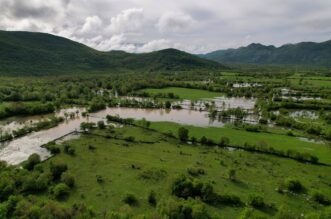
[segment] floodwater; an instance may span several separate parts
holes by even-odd
[[[247,83],[235,83],[231,86],[234,88],[240,88],[255,87],[262,87],[262,84],[256,83],[249,83],[245,82]]]
[[[298,137],[299,140],[306,142],[318,144],[325,144],[324,141],[319,140],[315,139],[313,139],[302,137]]]
[[[256,100],[255,98],[233,97],[214,97],[216,98],[211,98],[194,101],[186,100],[179,101],[174,103],[179,105],[184,109],[205,110],[207,110],[206,105],[207,102],[211,107],[213,105],[215,110],[226,110],[232,108],[238,108],[238,107],[244,110],[252,111],[253,110],[255,106]]]
[[[51,155],[47,149],[39,147],[50,142],[56,140],[69,133],[79,130],[81,122],[96,122],[101,120],[105,120],[106,115],[118,115],[123,118],[131,118],[140,119],[144,118],[150,121],[165,121],[204,127],[211,126],[221,127],[227,122],[233,121],[233,119],[225,121],[211,120],[208,116],[208,111],[203,111],[186,109],[178,110],[173,109],[169,110],[163,109],[148,109],[126,108],[114,107],[116,108],[109,108],[91,114],[87,117],[82,117],[80,113],[85,112],[85,108],[75,108],[63,109],[56,113],[42,116],[16,117],[3,121],[0,125],[1,130],[11,131],[37,122],[55,115],[56,116],[61,116],[66,118],[65,122],[61,123],[57,126],[49,129],[31,133],[25,136],[9,141],[0,143],[0,160],[3,160],[10,164],[19,164],[28,158],[31,154],[36,153],[40,155],[43,160],[51,156]],[[213,99],[216,106],[227,107],[240,107],[250,109],[254,108],[255,101],[252,99],[236,100],[236,98],[228,98],[221,97]],[[254,118],[250,115],[247,120],[253,120]],[[224,100],[227,103],[223,104]]]

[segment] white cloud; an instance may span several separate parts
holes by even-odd
[[[224,0],[168,0],[163,2],[147,0],[49,0],[0,0],[0,29],[9,30],[21,30],[47,32],[70,38],[86,44],[94,48],[103,50],[118,49],[135,52],[145,52],[169,47],[173,47],[190,52],[204,52],[222,48],[242,46],[252,42],[277,45],[301,41],[322,41],[330,39],[331,33],[330,25],[331,17],[331,1],[323,0],[236,0],[232,1]]]
[[[121,13],[116,16],[111,18],[110,24],[109,27],[109,31],[112,33],[119,33],[136,31],[137,30],[142,26],[144,19],[143,9],[141,8],[130,8],[132,9],[127,9],[122,11]]]
[[[85,19],[85,22],[80,32],[82,34],[90,35],[95,36],[102,26],[103,23],[101,19],[97,16],[90,16]]]
[[[157,24],[158,29],[162,32],[181,32],[189,30],[193,27],[196,22],[192,19],[190,15],[178,12],[169,12],[164,14],[160,17],[160,18]]]

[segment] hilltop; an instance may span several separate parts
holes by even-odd
[[[15,31],[0,31],[0,73],[5,74],[63,74],[87,72],[105,72],[128,71],[132,70],[139,71],[155,71],[166,70],[181,71],[203,69],[219,69],[226,67],[213,61],[206,60],[182,51],[171,49],[167,49],[154,52],[137,54],[118,51],[101,52],[80,43],[61,37],[49,34],[42,33]]]

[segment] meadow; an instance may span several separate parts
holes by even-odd
[[[303,153],[308,152],[318,157],[320,161],[327,164],[331,164],[331,160],[330,156],[331,150],[330,146],[323,144],[319,143],[308,142],[304,141],[292,136],[288,136],[284,133],[250,132],[243,130],[226,127],[205,127],[187,126],[183,126],[188,129],[190,137],[194,137],[198,139],[204,136],[213,140],[216,142],[220,141],[222,137],[227,137],[230,141],[230,145],[237,145],[242,146],[246,143],[255,145],[262,144],[267,147],[271,147],[285,151],[290,149],[298,151]],[[176,134],[178,128],[183,125],[169,122],[153,122],[150,127],[164,133],[172,133]]]
[[[171,185],[177,177],[183,174],[203,182],[211,182],[216,192],[223,195],[228,194],[238,196],[244,204],[240,206],[232,206],[226,203],[215,206],[202,203],[212,217],[225,218],[238,218],[242,212],[250,208],[248,203],[250,194],[260,194],[265,202],[276,207],[275,209],[251,209],[253,215],[271,217],[277,216],[277,209],[291,209],[291,214],[296,215],[318,212],[324,208],[320,205],[313,202],[309,197],[315,189],[330,197],[329,181],[331,180],[329,172],[330,167],[305,164],[284,158],[279,158],[272,156],[241,151],[231,151],[215,147],[195,146],[181,143],[176,139],[168,137],[158,132],[137,127],[126,126],[109,130],[96,130],[89,134],[83,134],[81,138],[69,141],[63,144],[75,149],[75,155],[61,153],[42,164],[46,167],[52,163],[63,162],[67,164],[70,172],[74,177],[76,182],[75,188],[71,191],[66,203],[71,204],[79,202],[83,202],[106,215],[113,211],[131,215],[147,215],[151,217],[161,211],[162,205],[170,200],[178,198],[171,194]],[[305,187],[306,191],[301,194],[282,194],[274,190],[287,178],[298,178]],[[148,197],[151,191],[156,191],[157,206],[151,206],[148,202]],[[130,193],[137,199],[137,204],[129,205],[122,201]],[[204,173],[196,176],[190,175],[189,169],[203,169]],[[230,180],[228,174],[230,169],[235,169],[235,180]],[[134,141],[127,141],[128,137],[134,137]],[[88,148],[93,145],[93,150]],[[102,177],[102,181],[97,180]]]

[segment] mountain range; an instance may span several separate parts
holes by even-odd
[[[284,65],[303,65],[326,66],[331,66],[331,40],[319,43],[311,42],[303,42],[295,44],[287,44],[279,47],[271,46],[267,46],[260,44],[253,43],[245,47],[241,47],[237,49],[232,49],[218,50],[207,54],[199,55],[200,57],[226,64],[261,64]]]
[[[39,75],[44,74],[61,74],[89,72],[98,72],[102,73],[128,71],[177,71],[213,69],[224,69],[226,67],[216,62],[201,58],[197,56],[181,51],[173,49],[168,49],[147,53],[129,53],[121,51],[114,51],[104,52],[98,51],[80,43],[61,37],[49,34],[43,33],[16,31],[0,31],[0,74],[35,74]]]

